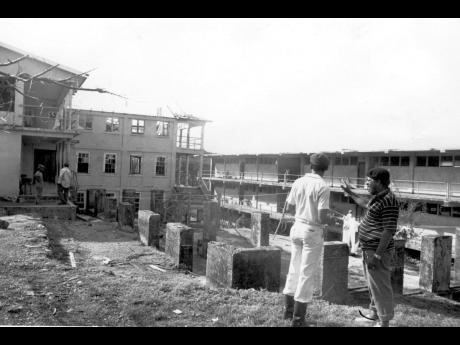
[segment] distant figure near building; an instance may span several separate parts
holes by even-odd
[[[68,195],[71,183],[71,176],[72,176],[71,172],[69,168],[69,164],[65,163],[63,168],[60,171],[57,183],[58,193],[59,198],[60,200],[60,204],[67,204],[68,200]]]
[[[44,184],[43,173],[45,170],[45,166],[41,164],[39,164],[33,178],[33,182],[35,186],[35,203],[39,205],[42,196]]]
[[[356,235],[358,231],[359,222],[353,217],[352,210],[349,210],[348,214],[342,218],[343,222],[343,233],[342,242],[348,244],[350,251],[350,255],[356,255],[358,250],[358,244],[356,239]]]

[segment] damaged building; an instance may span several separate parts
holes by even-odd
[[[331,164],[324,177],[331,187],[331,207],[344,215],[350,210],[359,218],[364,214],[364,210],[354,203],[352,199],[345,195],[340,187],[340,180],[347,178],[359,189],[363,190],[367,171],[375,166],[382,166],[388,169],[391,175],[391,188],[405,204],[411,203],[417,205],[416,210],[426,214],[426,222],[433,224],[457,224],[456,217],[460,217],[460,150],[430,150],[399,151],[395,150],[366,152],[362,151],[327,152]],[[309,153],[285,153],[281,154],[254,154],[226,155],[214,154],[206,156],[204,179],[208,183],[208,187],[221,197],[223,204],[243,205],[273,213],[281,213],[292,182],[309,171]]]
[[[204,150],[204,128],[207,121],[192,115],[174,113],[171,117],[161,115],[161,111],[155,115],[119,113],[72,108],[72,97],[78,90],[102,91],[82,88],[89,75],[0,43],[0,159],[1,163],[0,180],[9,182],[0,184],[0,196],[11,198],[32,194],[32,177],[39,163],[45,166],[44,179],[45,183],[44,196],[56,195],[56,181],[60,170],[67,161],[73,174],[71,192],[72,201],[83,210],[91,200],[89,191],[104,190],[107,196],[122,201],[126,200],[135,203],[137,209],[150,209],[154,193],[169,192],[175,188],[197,188],[202,170]]]

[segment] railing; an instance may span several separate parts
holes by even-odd
[[[390,188],[396,193],[414,194],[444,197],[446,201],[454,197],[460,197],[460,183],[445,182],[439,181],[396,180],[391,180]],[[305,175],[283,174],[278,174],[259,172],[234,172],[214,170],[215,171],[203,171],[202,175],[204,179],[220,179],[251,183],[275,185],[280,185],[284,187],[288,187],[292,186],[292,182],[296,179]],[[324,179],[328,183],[330,187],[340,187],[342,179],[347,179],[353,185],[361,189],[365,188],[365,178],[342,177],[336,176],[325,176]]]
[[[178,148],[182,148],[194,150],[198,150],[202,149],[202,138],[200,137],[188,137],[188,138],[185,136],[181,138],[178,137],[176,143],[176,147]]]
[[[61,129],[61,124],[62,110],[60,113],[58,108],[54,107],[45,107],[33,106],[29,105],[24,107],[23,124],[24,127],[32,128],[53,129]]]

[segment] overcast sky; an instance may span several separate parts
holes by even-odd
[[[344,149],[368,150],[399,149],[460,148],[460,20],[456,19],[1,19],[0,41],[83,72],[95,68],[83,86],[105,88],[128,97],[127,101],[113,96],[79,91],[75,96],[73,106],[79,108],[155,115],[160,106],[169,117],[168,105],[175,112],[192,114],[212,121],[205,129],[205,149],[220,153],[264,153],[334,151]]]

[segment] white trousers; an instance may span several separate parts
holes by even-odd
[[[295,222],[290,231],[291,247],[291,257],[289,269],[283,294],[294,296],[294,300],[303,303],[307,303],[312,301],[315,284],[315,276],[319,267],[321,255],[323,247],[323,229],[298,222]]]

